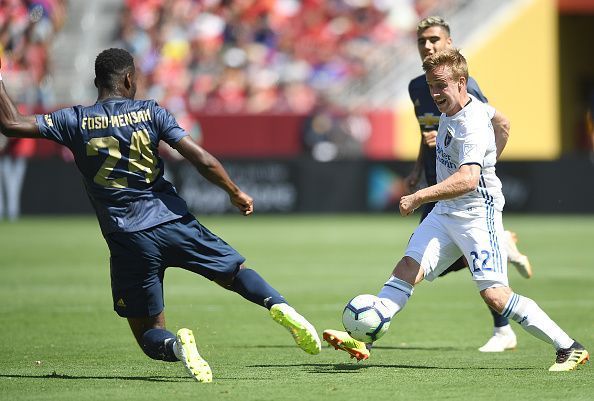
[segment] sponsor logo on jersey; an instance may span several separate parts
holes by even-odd
[[[439,123],[439,116],[435,116],[434,114],[430,113],[425,113],[422,115],[418,115],[417,118],[419,122],[420,125],[425,128],[432,127],[437,127]]]
[[[444,141],[444,146],[447,147],[449,146],[453,138],[453,135],[451,130],[448,126],[447,131]]]
[[[46,114],[43,116],[46,123],[49,127],[53,127],[53,121],[50,115],[48,114]]]
[[[456,170],[457,168],[456,164],[452,161],[451,155],[447,154],[438,144],[436,147],[436,160],[447,168],[451,170]]]
[[[475,144],[464,144],[463,147],[463,152],[464,156],[468,156],[475,148]]]
[[[126,305],[123,299],[124,298],[120,298],[117,302],[116,305],[120,307],[126,307]]]

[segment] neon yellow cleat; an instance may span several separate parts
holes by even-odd
[[[310,354],[314,355],[319,353],[321,349],[321,342],[314,327],[292,307],[285,303],[282,303],[271,306],[270,313],[274,321],[286,328],[292,335],[297,345],[304,351]]]
[[[570,348],[562,349],[557,350],[556,362],[549,369],[549,371],[554,371],[558,372],[563,371],[569,371],[574,370],[581,364],[585,364],[589,359],[589,354],[587,350],[579,343],[574,341],[574,342]]]
[[[325,330],[323,333],[323,339],[337,350],[342,350],[351,355],[351,358],[356,358],[358,362],[369,358],[370,352],[365,343],[354,339],[346,332],[334,330]]]
[[[209,365],[200,355],[197,349],[195,339],[192,331],[185,328],[183,328],[177,331],[177,339],[175,345],[177,348],[178,354],[187,371],[197,382],[208,383],[212,382],[212,372]]]

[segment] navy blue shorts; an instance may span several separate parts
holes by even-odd
[[[201,275],[211,280],[227,277],[234,274],[245,260],[236,250],[203,226],[191,214],[180,219],[137,232],[118,232],[107,234],[106,240],[110,250],[110,260],[111,282],[114,309],[121,317],[143,317],[154,316],[164,309],[163,292],[163,278],[166,267],[179,267]]]

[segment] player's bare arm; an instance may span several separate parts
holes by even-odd
[[[41,134],[37,125],[35,116],[24,116],[19,113],[16,107],[8,95],[6,89],[2,80],[0,80],[0,130],[6,137],[41,137]],[[1,59],[0,61],[0,69],[1,67]]]
[[[476,189],[479,182],[481,167],[476,164],[464,164],[455,173],[441,182],[418,191],[410,195],[402,196],[399,206],[401,215],[406,216],[410,214],[420,206],[425,203],[454,198],[460,196]]]
[[[500,112],[496,110],[495,114],[491,120],[493,126],[497,151],[497,158],[498,160],[503,151],[506,145],[509,138],[510,125],[510,121]]]
[[[199,173],[211,182],[227,192],[230,198],[231,203],[239,209],[246,216],[253,213],[253,199],[247,194],[242,191],[231,179],[220,162],[213,156],[197,144],[189,137],[189,136],[185,136],[173,147],[186,159],[195,166]]]
[[[591,150],[593,150],[594,152],[594,117],[592,109],[588,109],[586,113],[586,126],[587,132],[591,140]]]
[[[587,131],[589,136],[590,136],[593,149],[594,149],[594,115],[592,115],[592,110],[588,110],[586,113],[586,131]]]
[[[427,146],[431,148],[435,148],[436,144],[437,132],[437,130],[432,130],[430,131],[423,131],[422,133],[422,137],[423,141]]]
[[[423,170],[423,146],[427,146],[431,148],[435,148],[436,144],[437,130],[433,130],[429,131],[421,131],[421,141],[416,162],[414,167],[410,174],[405,178],[405,181],[409,194],[415,191],[419,183]]]
[[[424,141],[421,138],[420,146],[418,152],[417,158],[413,169],[405,179],[405,183],[409,194],[414,192],[417,188],[423,171],[423,152],[422,150]]]

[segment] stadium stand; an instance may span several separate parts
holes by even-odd
[[[373,83],[402,61],[402,57],[393,57],[406,42],[404,57],[416,61],[416,49],[409,44],[419,18],[435,13],[450,14],[465,6],[465,0],[432,1],[428,0],[371,1],[367,0],[291,0],[245,1],[127,0],[122,10],[116,43],[133,53],[146,80],[140,86],[140,96],[156,99],[176,115],[190,131],[198,131],[195,115],[210,128],[206,130],[212,139],[205,144],[220,156],[243,156],[230,150],[224,132],[209,121],[211,116],[298,115],[305,117],[301,128],[291,130],[292,125],[287,122],[285,133],[286,143],[301,142],[287,152],[271,151],[276,156],[294,156],[303,151],[318,160],[350,159],[363,157],[372,124],[363,105],[368,105]],[[253,133],[247,145],[264,144],[254,151],[263,156],[275,142],[270,139],[274,133]],[[249,148],[240,142],[239,148]]]
[[[173,111],[182,125],[198,139],[202,134],[196,118],[233,114],[238,116],[263,115],[298,115],[304,118],[303,128],[293,128],[292,148],[283,154],[289,156],[304,151],[320,160],[361,157],[372,127],[363,105],[372,105],[372,99],[379,99],[387,105],[386,98],[394,95],[390,88],[398,88],[399,66],[416,67],[416,49],[410,43],[418,19],[430,14],[455,14],[473,2],[469,0],[400,0],[396,1],[374,0],[292,0],[240,1],[216,0],[202,1],[180,0],[106,0],[95,2],[67,2],[63,0],[33,1],[13,0],[6,5],[20,11],[14,13],[44,34],[42,46],[37,50],[37,43],[26,44],[37,61],[25,74],[35,74],[40,90],[30,94],[22,84],[17,98],[19,103],[45,109],[64,104],[93,102],[95,96],[88,67],[99,50],[107,45],[124,47],[135,55],[142,77],[139,87],[139,96],[157,99],[163,105]],[[307,122],[331,121],[332,128],[322,135],[307,127]],[[3,29],[24,33],[23,23],[16,19]],[[27,7],[41,9],[39,22],[33,24]],[[47,74],[49,45],[52,49],[54,74]],[[269,133],[258,140],[263,144],[272,144]],[[51,145],[41,145],[41,153],[53,153]],[[64,33],[51,43],[56,28],[62,28]],[[17,83],[32,82],[24,77],[10,81]],[[216,152],[218,143],[208,144]],[[260,149],[258,155],[265,155],[267,149]],[[218,135],[221,145],[228,142]],[[67,3],[69,19],[64,18]],[[53,29],[47,29],[49,20]]]
[[[49,55],[49,48],[56,34],[64,24],[65,18],[65,0],[32,0],[26,1],[12,0],[0,2],[0,53],[2,57],[2,72],[7,78],[7,84],[11,93],[17,102],[28,107],[46,107],[53,103],[51,85],[49,72],[51,63]]]
[[[5,85],[22,112],[32,112],[46,109],[54,105],[56,100],[51,71],[52,71],[51,48],[57,33],[62,29],[66,19],[66,0],[11,0],[0,2],[0,55],[2,59],[2,73],[5,78]],[[38,147],[29,139],[14,139],[8,140],[0,134],[0,157],[5,155],[9,157],[26,158],[44,152],[44,146]],[[51,145],[47,150],[51,153],[55,153],[56,147]]]
[[[135,55],[146,78],[146,93],[167,105],[185,101],[189,110],[210,113],[307,113],[313,110],[319,98],[344,99],[345,89],[355,82],[365,81],[372,67],[390,55],[392,50],[412,33],[419,17],[455,8],[456,0],[442,2],[422,0],[410,1],[321,0],[239,1],[211,1],[197,2],[186,0],[127,0],[123,9],[118,37],[119,43]]]

